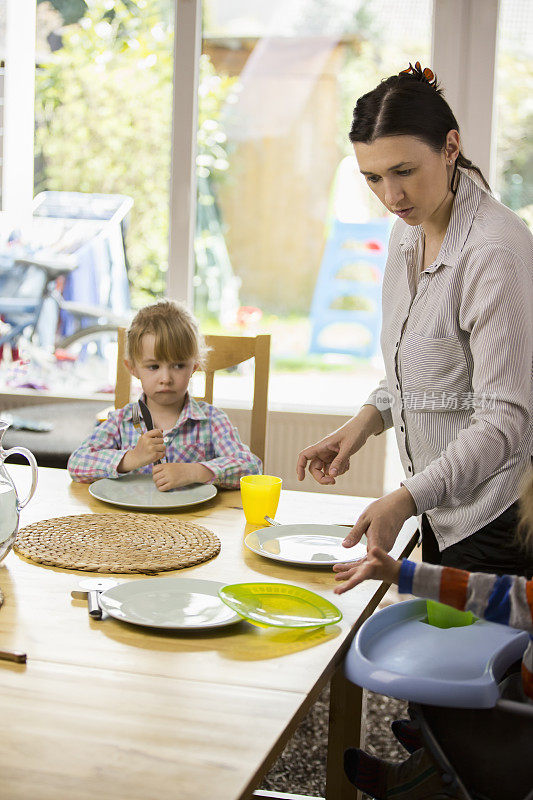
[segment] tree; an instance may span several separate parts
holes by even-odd
[[[40,168],[36,176],[36,192],[45,189],[128,194],[134,198],[128,238],[128,252],[134,304],[141,304],[164,292],[168,253],[168,200],[169,194],[173,53],[173,24],[169,0],[144,0],[142,5],[131,0],[116,0],[112,8],[107,0],[88,0],[86,12],[77,23],[62,29],[62,46],[38,67],[36,77],[36,154]],[[203,176],[216,183],[227,169],[225,138],[219,120],[221,107],[236,80],[216,76],[207,57],[203,55],[200,66],[198,168]]]

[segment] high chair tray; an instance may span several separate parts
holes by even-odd
[[[527,632],[479,619],[473,625],[444,629],[427,624],[426,601],[416,599],[395,604],[379,611],[366,621],[356,635],[345,660],[345,673],[348,679],[356,684],[382,694],[405,700],[443,706],[475,708],[488,708],[494,706],[499,697],[498,682],[509,665],[521,658],[527,646],[529,638]]]

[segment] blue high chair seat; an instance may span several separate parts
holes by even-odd
[[[357,634],[345,659],[345,675],[353,683],[381,694],[419,703],[460,708],[492,708],[500,697],[498,684],[507,668],[521,658],[528,644],[529,638],[527,632],[479,619],[471,625],[444,629],[427,624],[426,600],[416,599],[399,603],[380,610],[367,620]]]

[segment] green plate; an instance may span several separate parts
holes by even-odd
[[[232,609],[249,622],[260,627],[301,628],[309,628],[334,624],[342,620],[342,614],[336,606],[316,593],[296,586],[278,583],[242,583],[224,586],[219,592],[220,598]]]

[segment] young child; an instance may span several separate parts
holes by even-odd
[[[141,431],[135,429],[133,417],[134,402],[110,413],[107,420],[98,426],[70,457],[67,468],[75,481],[90,482],[100,478],[116,478],[128,472],[151,474],[158,490],[165,491],[195,483],[215,483],[226,488],[238,488],[241,475],[261,474],[261,462],[242,441],[224,412],[209,404],[193,399],[187,391],[192,374],[204,363],[206,348],[195,319],[184,306],[172,301],[160,301],[139,311],[128,330],[126,365],[131,373],[140,380],[143,390],[143,398],[152,416],[154,430],[148,431],[141,420]]]
[[[453,568],[413,562],[405,559],[400,563],[389,556],[377,546],[370,550],[366,559],[358,564],[337,564],[333,569],[338,573],[336,580],[345,582],[334,590],[340,594],[368,579],[375,579],[398,585],[399,591],[442,602],[463,611],[467,610],[479,617],[530,632],[530,640],[521,664],[522,691],[520,699],[533,704],[533,581],[522,577],[468,572]],[[533,724],[530,719],[492,709],[460,709],[423,706],[424,714],[448,758],[469,790],[487,799],[521,800],[533,786],[533,766],[531,760]],[[345,770],[350,781],[358,788],[376,799],[393,797],[397,800],[448,796],[439,772],[425,750],[416,728],[410,720],[392,722],[393,733],[412,755],[402,764],[392,764],[373,757],[361,750],[352,749],[345,752]],[[522,534],[524,553],[533,548],[533,474],[521,498],[521,519],[519,530]]]

